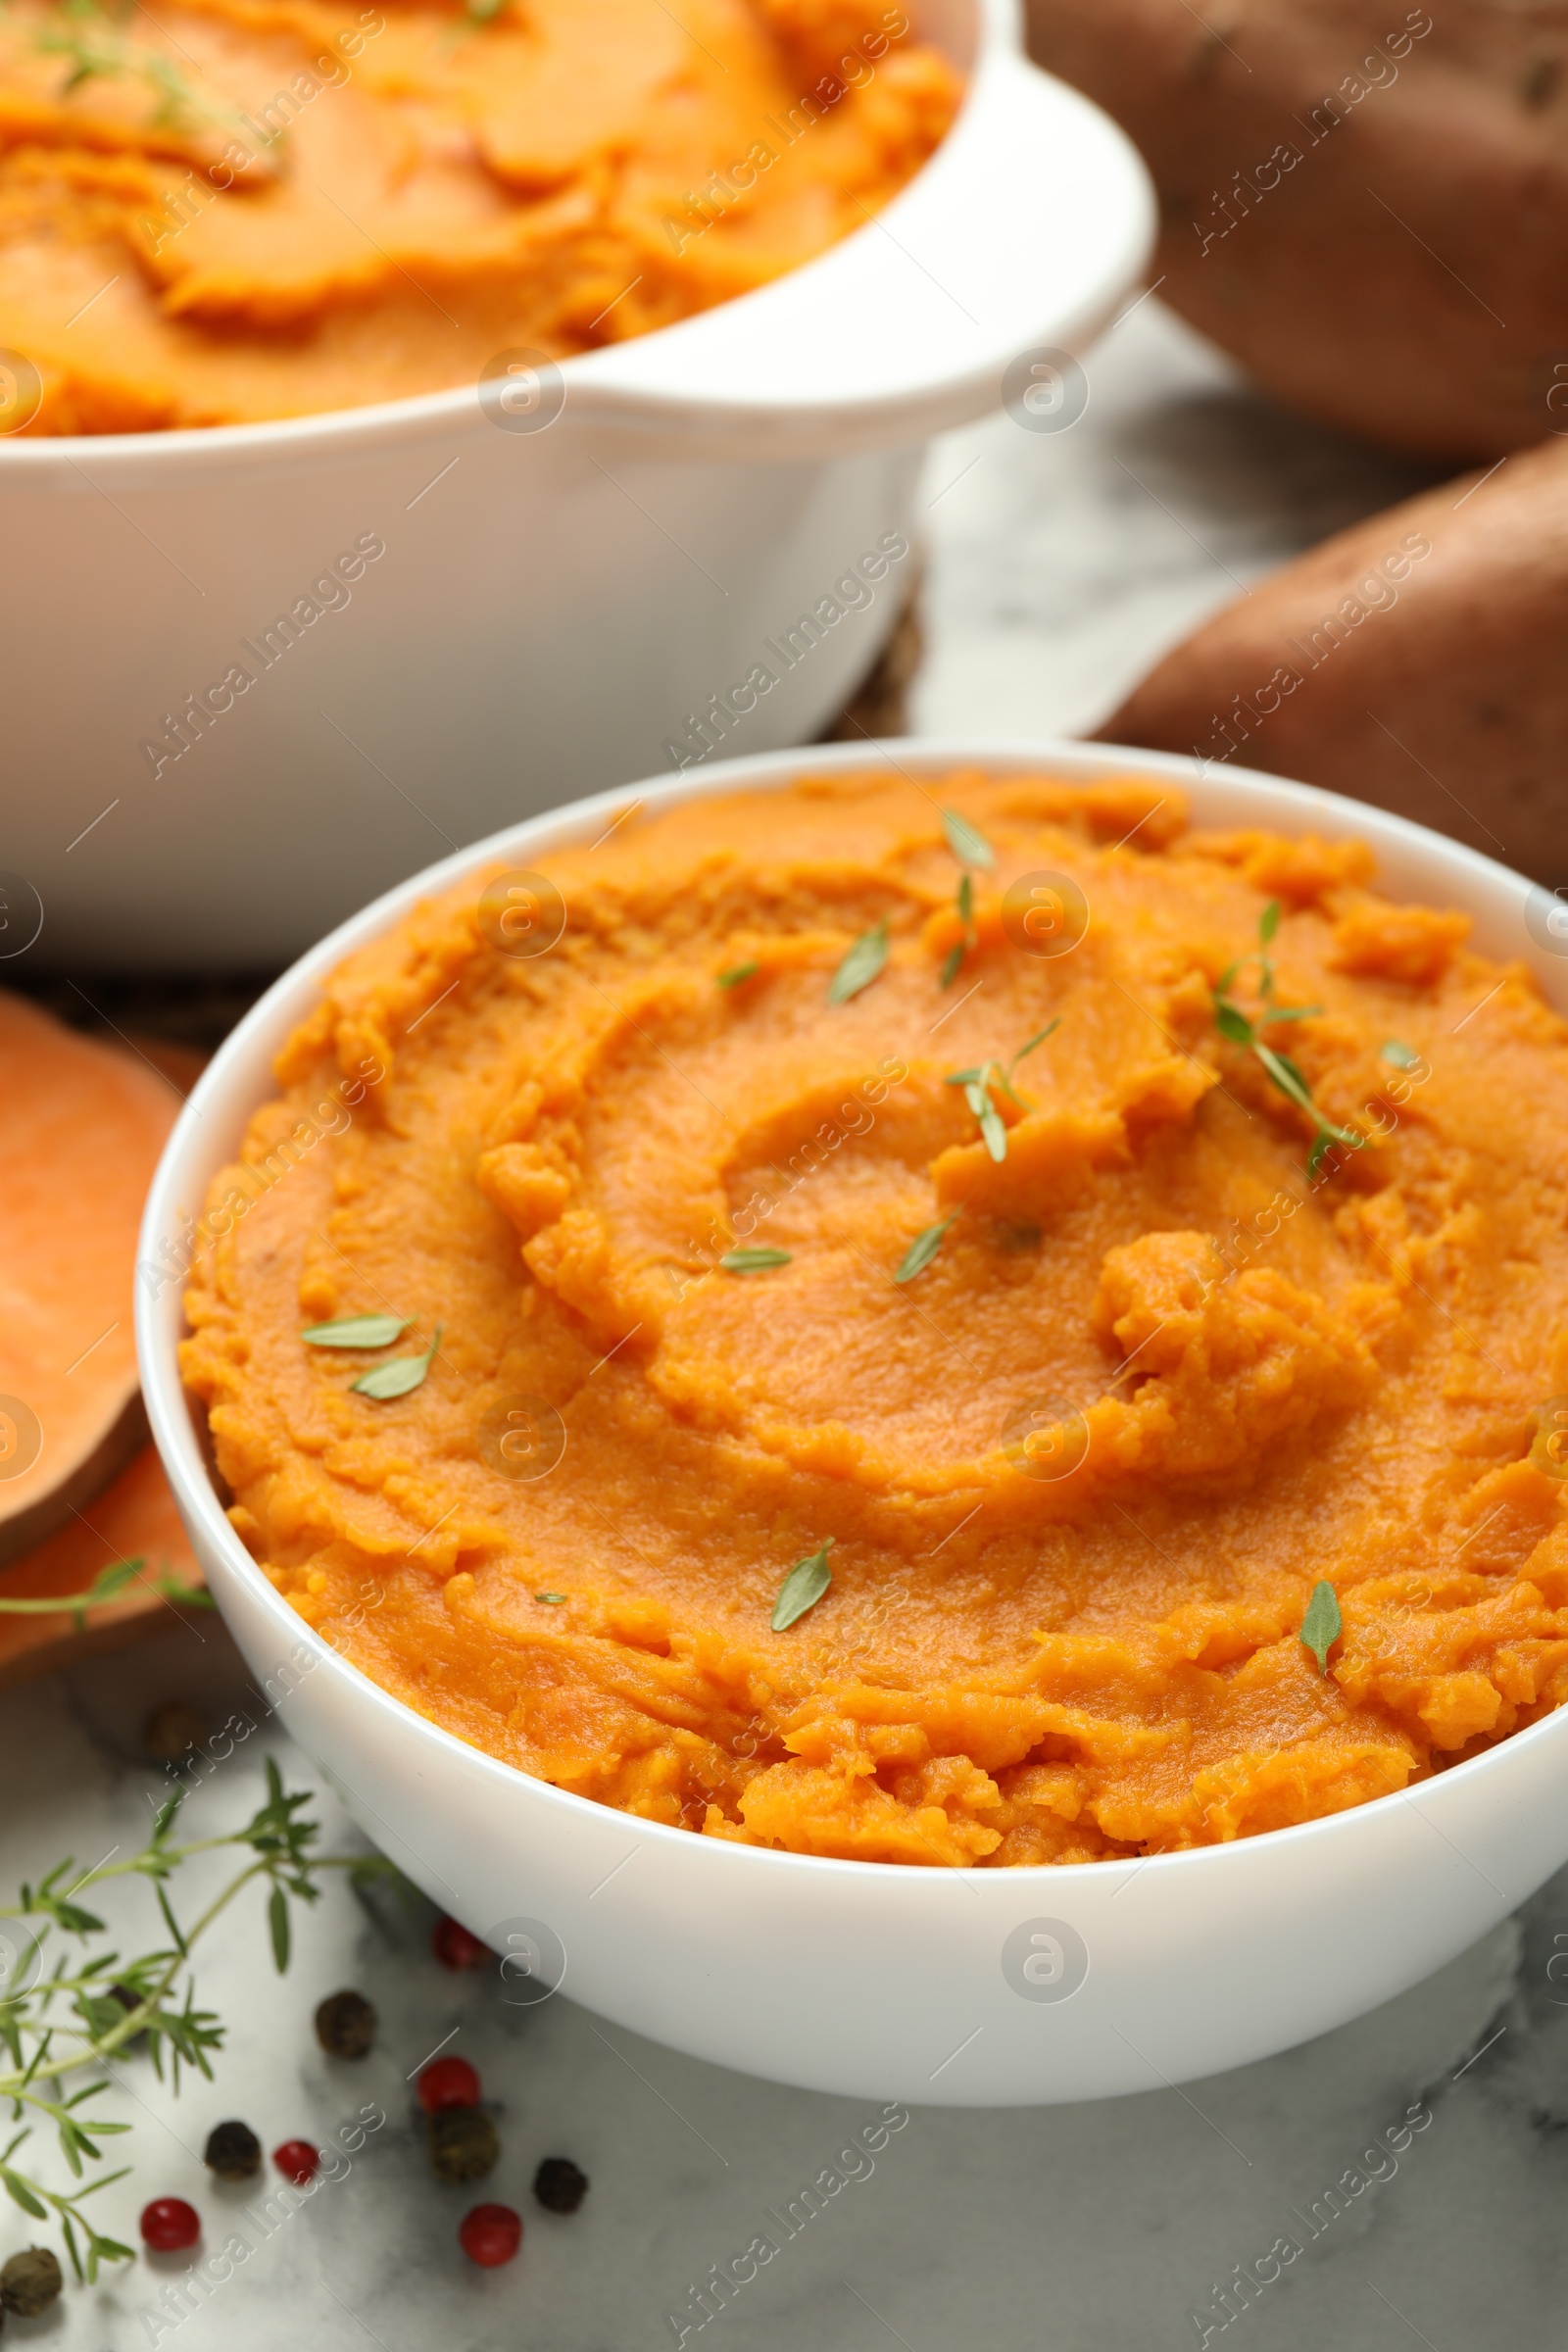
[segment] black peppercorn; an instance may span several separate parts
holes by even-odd
[[[39,2316],[55,2302],[62,2289],[62,2272],[56,2256],[47,2249],[33,2247],[12,2256],[0,2271],[0,2305],[17,2316],[30,2319]]]
[[[250,2179],[260,2171],[262,2160],[261,2143],[249,2127],[240,2120],[227,2120],[217,2125],[208,2136],[203,2160],[213,2172],[224,2180],[239,2180]]]
[[[429,2152],[433,2169],[441,2179],[458,2184],[482,2178],[492,2170],[500,2154],[500,2141],[493,2121],[479,2108],[455,2108],[439,2111],[428,2118]]]
[[[319,2004],[315,2015],[315,2028],[318,2043],[329,2056],[356,2060],[366,2055],[372,2045],[377,2022],[375,2008],[362,1995],[351,1988],[333,1994]]]
[[[165,1764],[175,1763],[201,1750],[209,1738],[207,1724],[203,1716],[183,1701],[171,1701],[154,1710],[143,1727],[142,1738],[145,1750],[154,1761]]]
[[[576,2212],[589,2186],[587,2178],[573,2161],[561,2157],[547,2157],[540,2162],[533,2183],[533,2192],[538,2203],[546,2210],[563,2215]]]
[[[109,1995],[128,2014],[141,2007],[145,1995],[132,1986],[122,1983],[116,1983],[109,1987]],[[120,2045],[122,2051],[127,2052],[143,2049],[146,2042],[146,2034],[144,2030],[131,2036],[123,2043]]]

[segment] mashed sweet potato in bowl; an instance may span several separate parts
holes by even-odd
[[[1337,2022],[1436,1965],[1543,1879],[1568,1848],[1550,1799],[1567,1695],[1568,1220],[1560,1163],[1568,1076],[1559,971],[1525,884],[1392,818],[1292,785],[1076,746],[1016,754],[907,746],[742,764],[535,820],[371,907],[263,1002],[195,1096],[149,1206],[141,1303],[151,1409],[222,1605],[292,1727],[416,1879],[532,1976],[685,2047],[795,2081],[967,2102],[1088,2095],[1234,2063]]]

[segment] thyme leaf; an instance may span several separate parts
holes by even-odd
[[[941,814],[948,845],[955,858],[961,864],[989,870],[995,864],[995,853],[990,843],[974,824],[954,809],[942,808]]]
[[[1419,1066],[1422,1056],[1411,1048],[1395,1039],[1384,1042],[1380,1050],[1380,1057],[1402,1070],[1409,1070]]]
[[[749,959],[727,969],[716,976],[716,986],[726,990],[730,990],[757,976],[760,969],[760,963],[755,959]]]
[[[300,1335],[311,1346],[337,1348],[376,1349],[394,1343],[415,1319],[383,1315],[366,1315],[339,1319],[311,1326]]]
[[[1321,1580],[1314,1588],[1299,1629],[1299,1642],[1317,1658],[1320,1674],[1327,1676],[1327,1650],[1340,1636],[1343,1628],[1342,1614],[1333,1584]]]
[[[443,1335],[443,1327],[438,1325],[428,1349],[417,1355],[390,1359],[367,1372],[350,1385],[352,1390],[378,1401],[392,1400],[411,1393],[424,1381]]]
[[[841,960],[828,989],[828,1002],[833,1004],[844,1004],[859,993],[881,973],[887,961],[889,951],[889,923],[885,916],[875,927],[858,938]]]
[[[894,1277],[895,1282],[906,1283],[915,1278],[931,1263],[957,1212],[954,1213],[947,1218],[922,1230],[909,1246]]]
[[[816,1552],[797,1562],[779,1589],[770,1619],[771,1629],[777,1633],[786,1630],[817,1603],[829,1588],[832,1579],[826,1558],[836,1539],[827,1538]]]
[[[782,1249],[760,1247],[756,1248],[739,1248],[724,1253],[719,1260],[720,1266],[727,1271],[739,1274],[754,1274],[773,1269],[792,1262],[793,1253]]]

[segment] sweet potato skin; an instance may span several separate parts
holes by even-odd
[[[1568,634],[1568,442],[1550,441],[1498,466],[1440,486],[1335,536],[1225,609],[1165,657],[1098,731],[1102,740],[1228,760],[1346,792],[1447,833],[1554,888],[1568,876],[1568,676],[1559,652]]]
[[[1396,450],[1462,465],[1534,444],[1568,419],[1568,7],[1560,0],[1462,0],[1433,11],[1390,0],[1235,0],[1217,15],[1175,0],[1029,0],[1031,50],[1037,61],[1104,106],[1140,145],[1158,189],[1163,226],[1152,271],[1164,299],[1233,355],[1284,406]]]

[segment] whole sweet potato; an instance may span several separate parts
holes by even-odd
[[[1535,443],[1568,416],[1568,4],[1544,0],[1028,0],[1033,56],[1107,109],[1140,145],[1160,194],[1162,228],[1154,269],[1165,300],[1237,358],[1275,398],[1305,415],[1393,448],[1464,464]]]
[[[1286,774],[1357,796],[1452,835],[1553,887],[1568,880],[1568,441],[1551,440],[1495,467],[1429,491],[1330,539],[1230,606],[1166,656],[1098,732],[1102,740],[1186,752]]]

